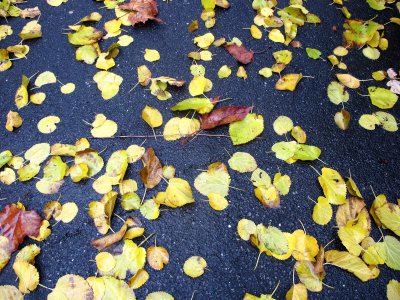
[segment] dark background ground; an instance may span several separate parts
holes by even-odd
[[[398,157],[399,134],[385,132],[381,129],[369,132],[358,126],[357,121],[362,114],[379,110],[370,104],[369,99],[361,97],[351,90],[351,100],[346,106],[354,118],[348,131],[343,132],[333,123],[333,115],[339,108],[330,103],[326,96],[326,86],[334,78],[335,70],[321,60],[313,61],[306,56],[304,49],[293,49],[294,59],[284,72],[301,72],[316,78],[303,79],[294,93],[275,91],[274,86],[277,76],[265,79],[257,75],[259,69],[273,64],[272,52],[286,47],[268,41],[266,33],[261,41],[252,40],[248,31],[254,16],[250,1],[233,1],[231,9],[217,11],[217,25],[211,31],[217,37],[239,37],[247,47],[259,51],[269,47],[268,51],[255,56],[255,61],[246,67],[250,79],[244,81],[233,76],[226,80],[219,80],[216,73],[222,64],[229,64],[236,73],[236,62],[222,49],[210,48],[215,55],[213,61],[201,63],[206,66],[206,76],[213,81],[214,87],[209,96],[233,97],[232,105],[255,105],[255,111],[264,115],[265,129],[261,139],[240,147],[233,147],[229,139],[200,137],[183,146],[180,142],[167,142],[161,139],[147,141],[144,145],[154,147],[162,162],[175,165],[178,176],[192,183],[199,169],[204,169],[212,162],[229,160],[224,147],[231,153],[238,151],[248,151],[256,158],[259,166],[273,175],[278,169],[290,175],[293,183],[289,195],[283,197],[281,208],[274,210],[264,208],[253,195],[252,188],[244,176],[231,171],[232,185],[247,190],[243,193],[231,189],[229,196],[230,206],[223,212],[214,212],[193,187],[196,204],[173,210],[164,211],[157,221],[144,221],[147,234],[157,232],[157,243],[170,251],[170,263],[161,271],[157,272],[147,267],[151,279],[135,293],[142,300],[150,291],[165,290],[179,299],[189,299],[195,290],[195,299],[241,299],[245,293],[271,293],[278,281],[282,282],[274,295],[281,300],[292,283],[293,260],[281,261],[262,255],[257,271],[252,271],[258,254],[250,244],[239,239],[235,230],[238,220],[244,217],[289,231],[300,228],[299,219],[304,223],[308,233],[316,237],[322,245],[337,237],[332,222],[325,227],[314,224],[311,218],[313,204],[307,197],[317,198],[322,192],[318,184],[316,173],[306,164],[287,165],[269,153],[272,144],[283,139],[273,132],[272,123],[278,115],[287,115],[304,128],[308,136],[308,143],[319,146],[322,150],[321,159],[344,175],[350,170],[369,206],[373,198],[369,185],[378,193],[385,193],[392,202],[399,197],[398,189],[400,184]],[[15,61],[12,69],[0,74],[1,100],[0,120],[4,124],[8,110],[15,110],[14,95],[23,74],[30,76],[38,71],[52,70],[63,83],[75,82],[76,92],[63,96],[55,84],[41,88],[48,96],[42,106],[29,105],[19,111],[25,122],[15,133],[8,133],[1,124],[0,137],[0,150],[10,149],[14,153],[19,153],[40,142],[56,142],[73,143],[77,138],[90,136],[90,128],[80,120],[92,120],[96,113],[102,113],[119,123],[119,134],[152,134],[140,117],[141,109],[148,104],[161,110],[166,121],[176,114],[168,109],[175,103],[189,96],[186,87],[179,90],[172,89],[173,98],[166,102],[159,101],[139,86],[131,94],[127,94],[137,80],[136,67],[144,63],[149,66],[155,76],[168,75],[189,81],[191,77],[189,70],[190,62],[186,54],[197,49],[192,42],[193,37],[207,32],[202,22],[198,31],[191,34],[186,31],[187,24],[201,15],[200,1],[175,0],[170,3],[159,2],[160,18],[166,22],[124,29],[135,38],[135,42],[122,50],[116,60],[117,64],[111,71],[124,77],[119,95],[108,102],[103,100],[92,78],[96,71],[95,67],[75,61],[75,48],[67,42],[64,29],[92,11],[100,11],[103,15],[102,23],[112,18],[113,13],[100,8],[103,4],[92,1],[71,0],[66,4],[53,9],[42,1],[32,1],[20,7],[40,6],[43,38],[27,43],[32,47],[27,60]],[[37,259],[42,284],[53,287],[59,277],[71,273],[88,277],[97,271],[93,260],[97,252],[88,242],[99,236],[85,209],[90,201],[102,198],[91,187],[91,182],[75,184],[68,179],[61,190],[62,194],[61,202],[75,201],[81,210],[71,224],[58,224],[48,239],[40,244],[42,252]],[[383,266],[378,279],[363,283],[351,274],[329,265],[325,282],[335,289],[326,288],[320,293],[309,293],[311,299],[372,299],[385,298],[387,282],[392,278],[399,279],[399,273]],[[322,25],[307,25],[299,30],[298,39],[307,47],[319,48],[326,57],[341,41],[343,17],[340,11],[328,1],[308,1],[305,6],[322,18]],[[360,51],[354,50],[344,60],[349,67],[349,72],[361,79],[369,78],[372,71],[393,67],[397,68],[400,56],[398,26],[391,23],[384,32],[391,46],[377,61],[367,60]],[[58,197],[42,195],[35,190],[34,181],[24,183],[17,182],[10,186],[0,185],[0,198],[7,197],[0,206],[19,200],[29,209],[41,211],[45,203]],[[201,255],[208,261],[209,270],[201,278],[194,280],[184,275],[181,269],[185,260],[192,255]],[[117,140],[92,140],[92,147],[98,150],[108,147],[103,156],[106,160],[112,152],[143,141],[139,139],[121,139]],[[58,115],[62,120],[55,132],[49,135],[40,134],[36,128],[37,121],[50,114]],[[352,1],[347,5],[355,18],[369,19],[378,14],[361,1]],[[0,43],[1,48],[19,42],[18,33],[26,21],[10,19],[15,34]],[[16,284],[15,275],[11,269],[13,259],[0,275],[0,284]],[[155,63],[144,62],[142,51],[146,48],[158,49],[162,59]],[[385,24],[391,16],[398,16],[397,10],[385,10],[375,20]],[[139,182],[138,174],[141,164],[130,165],[125,178],[133,178]],[[40,287],[26,299],[44,299],[48,291]],[[338,238],[329,248],[342,249]],[[389,112],[400,118],[399,105]],[[365,94],[369,83],[364,83],[360,92]],[[228,127],[212,131],[227,134]],[[118,204],[116,212],[127,217]],[[116,229],[121,225],[115,218],[112,223]],[[372,233],[376,237],[380,234],[375,226]],[[337,33],[330,30],[334,24],[338,27]],[[314,162],[314,167],[321,168],[321,162]],[[282,1],[278,7],[284,7],[287,1]],[[141,185],[137,194],[144,194]],[[165,189],[165,182],[157,190]]]

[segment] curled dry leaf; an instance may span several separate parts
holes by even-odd
[[[147,188],[154,188],[161,181],[162,177],[162,166],[158,158],[155,154],[153,148],[148,148],[142,157],[143,167],[139,173],[142,181]]]
[[[97,250],[101,251],[110,246],[120,241],[124,236],[127,230],[127,226],[128,225],[124,224],[119,231],[96,240],[91,241],[91,245],[95,247]]]
[[[134,26],[139,23],[145,23],[149,20],[153,20],[158,22],[162,21],[156,17],[158,13],[157,3],[156,0],[131,0],[130,2],[125,4],[119,5],[119,9],[130,12],[128,16],[129,22]]]
[[[200,119],[201,123],[201,129],[211,129],[223,125],[242,120],[246,117],[251,110],[252,110],[253,106],[226,106],[218,109],[214,110],[210,113],[201,115]]]

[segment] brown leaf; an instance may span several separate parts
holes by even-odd
[[[127,226],[128,225],[124,224],[119,231],[103,237],[98,239],[94,240],[91,241],[91,245],[95,247],[98,251],[101,251],[110,246],[120,241],[124,236],[127,230]]]
[[[325,272],[324,267],[324,261],[325,255],[324,248],[321,244],[320,247],[320,248],[318,253],[316,257],[316,261],[314,264],[314,272],[319,276],[320,274],[324,276]]]
[[[15,204],[8,204],[0,213],[0,234],[8,238],[10,242],[10,250],[13,252],[17,250],[19,245],[23,242],[25,236],[38,236],[41,225],[42,220],[38,213],[32,210],[30,211],[26,211]]]
[[[131,0],[130,2],[125,4],[119,5],[120,9],[131,12],[128,17],[128,21],[129,20],[133,26],[138,23],[144,23],[149,20],[154,20],[160,22],[161,20],[156,17],[158,13],[157,4],[156,0]]]
[[[351,220],[355,220],[360,212],[364,209],[366,205],[364,201],[361,199],[357,197],[351,197],[347,199],[346,203],[340,205],[337,211],[336,216],[336,221],[338,226],[341,227],[346,226],[347,222]]]
[[[226,45],[225,48],[237,61],[243,64],[247,64],[251,62],[253,60],[254,52],[255,51],[248,51],[243,45],[239,46],[236,44],[229,44],[231,45]]]
[[[243,120],[251,110],[252,110],[253,106],[225,106],[215,110],[214,109],[211,113],[200,115],[201,127],[203,129],[211,129],[221,125],[229,124],[230,123]]]
[[[156,186],[161,181],[162,175],[162,166],[158,158],[155,154],[154,150],[151,147],[145,150],[147,151],[143,154],[142,159],[144,166],[139,173],[142,180],[145,186],[150,189]]]

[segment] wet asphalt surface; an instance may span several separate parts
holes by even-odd
[[[281,261],[265,256],[261,257],[257,270],[253,270],[258,253],[249,243],[241,240],[236,233],[237,222],[243,217],[291,232],[301,227],[300,219],[308,232],[324,245],[335,239],[328,249],[344,249],[337,237],[334,221],[325,226],[316,225],[311,218],[313,204],[306,196],[316,199],[322,193],[315,173],[308,164],[298,163],[289,165],[275,158],[270,149],[273,144],[284,139],[273,132],[272,123],[278,115],[287,115],[307,132],[308,144],[319,146],[322,151],[321,159],[344,176],[351,172],[369,207],[373,199],[372,187],[376,193],[385,193],[393,203],[399,196],[400,179],[398,158],[400,137],[398,133],[385,132],[380,128],[370,132],[356,124],[361,115],[379,110],[352,90],[346,108],[353,116],[348,131],[342,131],[334,124],[333,116],[340,109],[328,101],[325,89],[336,73],[326,61],[308,59],[304,47],[318,48],[325,57],[342,42],[343,13],[327,1],[308,1],[305,6],[321,18],[323,24],[300,27],[297,39],[303,43],[303,49],[289,48],[293,53],[293,60],[283,73],[300,72],[315,78],[304,78],[294,93],[275,91],[274,86],[278,76],[265,79],[257,74],[258,70],[274,63],[272,52],[287,48],[268,40],[266,32],[261,41],[252,40],[248,30],[255,15],[250,1],[236,0],[228,10],[217,9],[217,25],[210,31],[217,37],[239,37],[247,48],[260,52],[246,68],[249,78],[245,81],[234,76],[238,65],[224,49],[212,47],[213,61],[200,63],[206,67],[206,77],[213,81],[214,87],[208,96],[231,97],[230,105],[255,105],[254,111],[264,116],[265,126],[262,138],[242,146],[233,146],[228,138],[199,137],[183,145],[180,141],[168,142],[161,139],[147,139],[144,146],[154,148],[162,163],[175,165],[178,176],[191,182],[196,203],[181,208],[164,210],[156,221],[141,219],[146,229],[146,234],[157,233],[157,244],[168,249],[171,262],[160,272],[146,266],[151,279],[135,293],[140,300],[150,292],[161,290],[171,293],[177,299],[189,299],[195,290],[195,299],[242,299],[245,292],[254,294],[271,293],[280,280],[280,285],[274,296],[281,300],[292,284],[293,259]],[[92,121],[98,112],[119,123],[119,135],[139,134],[152,135],[152,130],[141,120],[141,111],[146,104],[158,108],[165,120],[186,114],[173,112],[169,109],[180,100],[190,96],[186,88],[169,88],[174,98],[165,102],[159,101],[141,86],[128,93],[137,80],[136,67],[145,63],[156,76],[166,75],[190,81],[188,52],[197,50],[191,39],[208,31],[200,19],[201,7],[199,1],[175,0],[168,3],[159,1],[159,17],[165,22],[160,24],[152,22],[136,28],[123,27],[136,40],[128,47],[122,48],[112,71],[124,78],[119,94],[109,101],[104,101],[92,78],[97,71],[95,67],[75,61],[75,48],[68,43],[65,28],[94,10],[104,15],[97,28],[102,28],[105,21],[114,17],[113,11],[104,10],[100,2],[72,0],[55,9],[40,1],[30,1],[21,8],[40,5],[43,38],[26,42],[31,48],[27,59],[16,61],[11,69],[0,74],[0,121],[4,125],[8,110],[15,110],[14,95],[24,74],[30,76],[39,71],[53,71],[62,83],[74,82],[77,90],[69,95],[60,94],[58,84],[41,87],[48,97],[42,106],[29,105],[19,111],[25,124],[13,133],[0,128],[0,150],[10,149],[14,154],[23,152],[36,143],[74,143],[78,138],[90,136],[90,128],[81,119]],[[53,288],[58,278],[66,274],[76,274],[86,277],[96,274],[96,266],[93,260],[97,252],[90,244],[90,240],[100,237],[86,211],[88,202],[102,198],[91,187],[91,180],[76,184],[67,179],[61,190],[61,202],[75,201],[81,209],[72,223],[55,225],[48,239],[38,244],[42,250],[36,261],[42,284]],[[230,170],[231,185],[244,191],[231,189],[228,198],[230,205],[224,212],[213,211],[193,186],[194,178],[211,163],[218,161],[226,163],[229,158],[227,152],[246,151],[255,157],[259,166],[273,176],[278,170],[291,176],[292,182],[290,193],[283,197],[279,209],[265,209],[253,195],[253,189],[246,176]],[[325,283],[335,288],[325,288],[319,293],[309,293],[309,299],[384,299],[386,294],[386,285],[391,278],[400,279],[399,273],[384,266],[380,267],[381,273],[377,279],[363,283],[350,273],[327,265]],[[350,73],[361,79],[370,78],[371,72],[391,67],[398,68],[400,59],[400,38],[398,25],[390,24],[384,30],[390,46],[377,61],[368,60],[356,48],[344,59]],[[41,212],[46,202],[57,199],[58,195],[42,195],[36,189],[34,180],[24,183],[17,182],[9,186],[0,185],[0,209],[9,203],[20,201],[28,208]],[[377,15],[376,21],[384,24],[393,16],[399,16],[395,9],[375,12],[363,1],[351,1],[348,6],[354,18],[369,19]],[[91,147],[102,152],[102,156],[106,161],[113,151],[142,143],[144,139],[125,139],[91,140]],[[184,261],[192,255],[200,255],[207,260],[209,270],[200,278],[194,280],[184,275],[182,269]],[[38,133],[36,122],[48,115],[57,115],[62,119],[56,131],[48,135]],[[0,42],[0,48],[20,42],[17,34],[26,22],[22,19],[8,19],[14,30],[14,35]],[[9,264],[0,274],[0,284],[17,284],[12,266],[15,253]],[[132,178],[139,182],[138,195],[143,195],[144,189],[138,175],[142,163],[129,165],[125,178]],[[152,64],[143,60],[144,48],[158,49],[162,59]],[[224,63],[232,67],[232,76],[224,80],[218,79],[217,72]],[[49,291],[39,287],[25,299],[44,299]],[[200,29],[189,34],[185,28],[194,19],[199,19]],[[123,217],[140,216],[139,212],[125,212],[118,203],[115,212]],[[159,187],[147,193],[148,198],[167,187],[162,181]],[[214,134],[228,134],[228,127],[224,126],[210,132]],[[389,111],[400,119],[399,104]],[[381,235],[374,225],[371,235],[377,239]],[[369,83],[362,83],[360,93],[366,94]],[[115,217],[111,226],[119,229],[120,221]],[[108,40],[101,43],[102,50],[113,42]],[[324,166],[317,161],[310,164],[317,168]],[[284,7],[287,1],[281,1],[278,7]]]

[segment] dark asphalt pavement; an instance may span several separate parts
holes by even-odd
[[[342,27],[344,16],[329,0],[307,1],[306,7],[321,18],[323,24],[300,27],[297,39],[303,43],[303,49],[290,48],[294,58],[284,72],[302,73],[315,78],[304,78],[293,93],[276,91],[274,87],[277,76],[266,79],[257,74],[258,70],[274,63],[272,52],[286,48],[268,40],[266,33],[261,41],[252,40],[248,30],[255,15],[250,1],[233,0],[230,9],[217,11],[217,24],[211,31],[217,37],[238,37],[249,48],[261,53],[246,68],[249,78],[245,81],[234,76],[238,63],[222,48],[210,48],[214,55],[212,62],[201,62],[206,68],[206,75],[215,84],[208,96],[232,97],[230,105],[254,105],[256,112],[264,116],[265,128],[262,138],[242,146],[233,146],[229,139],[200,137],[182,146],[181,142],[147,139],[145,146],[154,148],[162,163],[175,165],[178,176],[191,182],[196,203],[182,208],[165,210],[155,222],[142,219],[147,233],[157,232],[157,244],[168,249],[171,262],[160,272],[147,267],[151,279],[135,293],[140,300],[150,292],[161,290],[171,293],[177,299],[189,299],[196,290],[194,299],[242,299],[246,291],[253,294],[271,293],[280,280],[280,285],[275,294],[276,299],[282,299],[292,284],[293,259],[281,261],[265,256],[261,257],[257,270],[253,271],[258,253],[250,244],[240,239],[236,232],[237,222],[243,217],[291,231],[301,228],[300,219],[308,232],[323,244],[335,239],[328,249],[343,249],[337,236],[334,221],[327,226],[316,225],[311,218],[313,204],[306,196],[315,199],[322,194],[316,174],[307,164],[299,163],[289,165],[275,158],[270,149],[273,144],[284,139],[273,132],[272,124],[278,115],[287,115],[307,132],[308,144],[319,146],[322,151],[321,159],[344,176],[350,171],[370,207],[373,199],[372,187],[376,193],[385,193],[393,203],[400,197],[399,154],[400,135],[381,130],[367,131],[356,123],[361,115],[379,110],[353,90],[346,108],[353,115],[348,131],[338,129],[332,118],[339,109],[327,99],[326,88],[337,72],[325,61],[308,59],[304,47],[319,48],[325,57],[342,42]],[[137,80],[136,67],[145,63],[156,76],[166,75],[190,81],[188,52],[198,50],[192,41],[194,37],[207,32],[200,18],[201,8],[200,1],[174,0],[169,3],[159,1],[159,16],[165,23],[150,22],[144,26],[123,28],[136,40],[128,47],[122,49],[116,60],[117,66],[111,70],[124,78],[119,94],[109,101],[104,101],[92,78],[97,71],[95,67],[75,61],[75,48],[68,43],[65,29],[92,11],[99,11],[103,16],[98,29],[115,14],[102,8],[102,2],[71,0],[59,7],[51,7],[42,1],[31,0],[22,7],[40,6],[43,38],[26,42],[30,47],[29,59],[16,61],[11,69],[0,74],[0,150],[10,149],[14,153],[21,153],[37,142],[74,143],[78,138],[90,136],[90,128],[81,119],[92,121],[96,113],[102,113],[119,124],[119,135],[138,134],[152,135],[152,130],[141,120],[141,111],[146,104],[158,108],[165,119],[186,114],[169,111],[177,101],[190,97],[187,88],[170,88],[173,98],[165,102],[159,101],[141,86],[128,93]],[[53,288],[58,278],[66,274],[76,274],[86,277],[96,274],[96,266],[93,260],[97,252],[89,242],[99,236],[86,210],[88,202],[102,198],[91,187],[91,180],[74,185],[68,178],[61,189],[61,202],[75,201],[81,209],[73,223],[54,225],[51,236],[39,245],[42,250],[36,261],[42,284]],[[260,167],[272,175],[279,170],[290,175],[292,182],[290,193],[283,197],[280,209],[265,209],[255,197],[246,176],[230,170],[232,185],[245,191],[230,190],[228,198],[230,205],[224,212],[214,212],[193,187],[194,178],[211,163],[218,161],[226,163],[229,158],[224,148],[229,152],[246,151],[255,157]],[[350,273],[327,265],[325,283],[335,288],[325,288],[319,293],[309,293],[309,299],[385,299],[387,281],[400,278],[400,273],[382,265],[380,278],[363,283]],[[46,85],[42,89],[48,97],[42,106],[29,105],[19,111],[25,124],[12,134],[4,129],[7,111],[15,109],[14,96],[23,76],[46,70],[54,72],[62,83],[74,82],[77,90],[69,95],[60,94],[58,85]],[[375,61],[367,60],[360,51],[354,50],[344,59],[351,74],[361,79],[369,79],[372,71],[399,67],[400,55],[399,25],[389,24],[385,30],[390,47]],[[10,186],[0,185],[1,207],[19,200],[29,209],[41,211],[46,203],[59,197],[39,194],[33,180],[25,183],[16,182]],[[377,15],[376,22],[386,23],[390,17],[400,15],[396,9],[377,12],[369,8],[364,0],[346,2],[354,18],[369,19]],[[106,160],[113,151],[142,143],[144,139],[116,139],[112,140],[91,140],[91,146],[99,151],[107,147],[102,155]],[[184,260],[193,255],[200,255],[207,260],[209,270],[200,278],[193,280],[182,273]],[[40,134],[35,126],[42,117],[55,114],[62,119],[56,131],[48,135]],[[17,35],[26,21],[22,19],[8,19],[14,30],[14,35],[0,42],[0,48],[21,41]],[[0,284],[17,284],[12,266],[15,253],[10,263],[0,274]],[[158,49],[162,59],[154,63],[143,61],[144,48]],[[218,79],[217,72],[224,63],[232,67],[233,75],[225,80]],[[142,163],[131,164],[125,177],[140,181],[138,174]],[[39,287],[25,299],[44,299],[49,291]],[[194,19],[199,19],[200,30],[189,34],[185,28]],[[148,193],[148,198],[167,187],[163,181],[158,188]],[[389,111],[398,119],[400,115],[399,104]],[[130,215],[117,204],[116,213],[124,217]],[[228,134],[228,127],[224,126],[211,132]],[[364,82],[359,92],[366,94],[369,83]],[[377,239],[380,235],[375,225],[371,235]],[[112,222],[114,228],[121,226],[115,217]],[[138,195],[143,195],[144,188],[140,183]],[[321,162],[316,161],[311,164],[321,169]],[[113,41],[102,42],[103,49]],[[286,6],[286,1],[280,1],[279,8]]]

